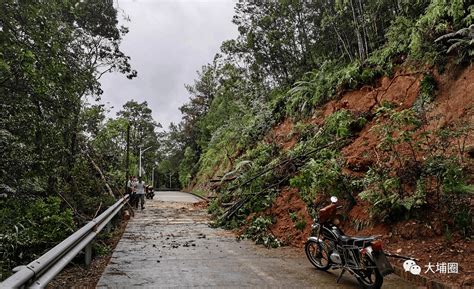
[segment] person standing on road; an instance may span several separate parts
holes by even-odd
[[[132,176],[130,179],[130,188],[131,192],[130,199],[130,203],[132,207],[136,207],[137,198],[136,193],[136,185],[137,181],[135,176]]]
[[[127,189],[126,194],[129,194],[130,196],[130,198],[133,190],[133,176],[130,176],[128,181],[127,182]]]
[[[145,184],[142,180],[142,178],[140,175],[136,184],[136,195],[137,193],[136,207],[138,210],[138,205],[140,201],[141,209],[142,210],[144,209],[145,199]]]

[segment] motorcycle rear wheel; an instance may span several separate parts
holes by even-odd
[[[331,267],[331,263],[329,259],[329,253],[326,244],[313,240],[308,240],[305,245],[305,252],[309,260],[312,264],[314,266],[318,269],[322,271],[327,271]]]
[[[363,270],[359,270],[357,273],[359,274],[356,276],[358,283],[364,287],[362,288],[371,289],[380,289],[383,283],[383,277],[378,268],[377,269],[375,263],[370,256],[366,256],[363,261],[366,266],[369,267],[376,267],[374,268],[370,268]]]

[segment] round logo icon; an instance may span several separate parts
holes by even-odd
[[[412,265],[410,268],[410,272],[414,275],[419,275],[421,272],[421,267],[419,265],[415,264],[416,265]]]
[[[416,265],[416,262],[412,260],[407,260],[403,263],[403,267],[405,271],[410,271],[410,268],[414,265]]]

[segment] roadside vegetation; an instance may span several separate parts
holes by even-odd
[[[178,135],[185,153],[178,163],[180,180],[183,187],[211,196],[209,211],[216,218],[216,224],[228,228],[247,228],[242,235],[271,247],[279,243],[267,228],[275,222],[268,213],[278,195],[287,187],[297,188],[300,196],[307,204],[309,213],[314,213],[314,202],[335,195],[346,201],[348,210],[360,203],[369,203],[370,220],[389,224],[402,220],[417,219],[425,212],[434,211],[444,218],[453,218],[443,230],[458,233],[468,239],[472,233],[472,194],[474,190],[468,144],[472,144],[473,123],[448,123],[443,126],[434,126],[433,108],[438,94],[436,73],[443,74],[448,68],[461,70],[471,65],[474,53],[473,39],[474,7],[469,1],[348,1],[280,1],[262,4],[246,1],[236,3],[234,21],[240,34],[236,39],[224,41],[219,54],[199,72],[194,83],[187,86],[192,99],[180,109],[185,117],[178,127]],[[375,152],[366,152],[370,161],[366,164],[350,164],[343,150],[363,133],[371,133],[376,140]],[[414,82],[399,94],[408,94],[412,86],[417,88],[416,100],[410,105],[383,98],[390,87],[380,88],[383,77],[390,80],[390,85],[403,76],[413,76]],[[346,109],[341,99],[348,91],[369,91],[386,89],[376,95],[372,106]],[[275,132],[288,121],[293,128],[282,136]],[[337,105],[330,114],[326,111]]]
[[[160,148],[155,128],[158,124],[153,120],[146,102],[140,103],[133,101],[126,103],[114,119],[106,118],[105,106],[96,104],[101,94],[99,79],[105,73],[116,70],[132,80],[137,74],[129,65],[129,58],[120,49],[120,42],[128,28],[117,26],[117,19],[122,16],[115,9],[111,1],[50,1],[46,4],[38,1],[6,1],[0,4],[0,206],[0,280],[8,277],[15,266],[27,264],[61,241],[105,209],[121,195],[125,186],[125,154],[127,127],[130,126],[130,173],[137,172],[137,156],[140,145],[155,147],[144,155],[145,171],[151,173],[152,160],[159,158]],[[105,249],[94,246],[96,253],[100,254]]]

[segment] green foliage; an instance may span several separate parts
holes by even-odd
[[[472,194],[474,191],[474,185],[466,185],[466,178],[465,171],[459,162],[459,159],[454,157],[435,156],[427,159],[425,165],[426,170],[427,174],[435,177],[438,182],[441,186],[442,192],[448,196],[458,194]]]
[[[306,228],[307,223],[304,217],[302,216],[301,218],[297,218],[294,220],[292,221],[295,223],[294,226],[297,230],[302,231]]]
[[[437,60],[440,56],[440,49],[433,45],[433,41],[441,34],[448,32],[452,29],[456,30],[469,25],[472,24],[472,16],[468,16],[472,13],[470,1],[464,0],[457,0],[453,1],[443,0],[432,0],[428,6],[425,13],[420,16],[416,23],[418,29],[412,32],[410,47],[410,53],[414,58],[429,61]],[[471,10],[468,14],[467,12]]]
[[[340,63],[333,61],[325,61],[317,70],[307,73],[302,80],[296,81],[293,87],[288,92],[288,98],[286,107],[287,115],[293,117],[299,118],[306,117],[312,112],[314,107],[322,104],[337,97],[337,92],[343,90],[356,88],[358,85],[371,83],[380,73],[375,69],[363,68],[360,64],[356,62],[349,64]]]
[[[0,253],[1,257],[0,266],[1,280],[11,274],[10,269],[16,266],[24,264],[29,262],[64,239],[75,230],[75,224],[73,220],[73,212],[69,209],[64,209],[61,205],[61,200],[57,197],[51,197],[43,199],[0,199]]]
[[[346,178],[342,172],[342,166],[341,159],[338,158],[338,155],[334,150],[324,149],[323,150],[310,159],[300,171],[298,175],[290,179],[290,186],[295,187],[299,189],[301,198],[309,205],[313,203],[317,195],[318,194],[333,195],[341,197],[349,187]]]
[[[186,147],[184,154],[183,160],[181,162],[179,166],[179,179],[182,186],[185,187],[189,186],[190,182],[196,171],[196,162],[197,160],[195,152],[190,147]]]
[[[106,256],[111,253],[112,249],[108,246],[104,244],[98,242],[94,242],[92,248],[94,254],[98,256]]]
[[[426,195],[425,186],[423,180],[418,181],[415,192],[411,194],[407,192],[403,192],[400,179],[397,177],[390,176],[387,172],[382,171],[371,168],[364,176],[364,178],[360,181],[364,187],[364,191],[358,195],[360,198],[369,202],[372,204],[371,212],[375,216],[379,218],[383,221],[387,219],[394,219],[406,217],[415,209],[422,207],[426,202]]]
[[[435,42],[438,42],[446,40],[446,43],[449,43],[449,47],[446,52],[448,54],[454,51],[456,52],[458,56],[457,63],[469,63],[472,61],[474,54],[474,24],[471,24],[469,27],[463,28],[455,32],[448,33],[436,39]],[[474,5],[471,5],[471,18],[474,18]],[[466,22],[474,23],[472,19]]]
[[[331,195],[335,195],[339,197],[346,197],[353,198],[350,196],[353,189],[351,179],[342,173],[342,168],[344,165],[344,161],[339,154],[336,149],[326,148],[314,153],[299,170],[297,174],[290,179],[290,186],[295,187],[299,189],[301,198],[310,206],[313,202],[318,194]],[[348,110],[339,110],[326,118],[324,125],[316,134],[299,142],[289,154],[293,156],[297,156],[321,145],[327,144],[337,139],[342,140],[353,135],[365,125],[366,121],[364,117],[354,117]]]
[[[0,3],[0,54],[2,59],[0,63],[0,93],[2,100],[0,127],[8,132],[9,140],[0,154],[1,159],[18,165],[2,167],[0,171],[0,184],[15,191],[28,192],[28,188],[19,185],[31,178],[38,180],[35,192],[58,192],[62,183],[57,178],[72,178],[69,174],[79,151],[80,129],[79,122],[85,95],[98,98],[102,92],[98,78],[104,73],[110,71],[120,71],[132,79],[137,73],[131,70],[127,56],[120,51],[119,46],[123,32],[117,26],[117,14],[112,2],[90,1],[86,2],[70,1],[54,1],[46,4],[35,1],[22,2],[7,0]],[[95,6],[93,10],[87,10],[91,5]]]
[[[348,111],[343,109],[335,112],[325,119],[324,129],[325,133],[332,135],[338,138],[344,138],[349,136],[353,134],[353,130],[364,126],[366,121],[363,117],[355,119],[352,114]]]
[[[437,88],[437,84],[435,79],[434,79],[433,75],[429,74],[426,74],[420,83],[420,89],[419,94],[413,106],[413,108],[416,112],[421,113],[425,111],[426,110],[426,106],[433,101],[435,96],[435,92]]]
[[[259,198],[255,198],[245,206],[243,208],[240,213],[242,218],[253,212],[261,212],[270,207],[279,191],[273,190],[268,190],[267,193],[260,197]]]
[[[216,198],[209,203],[208,209],[208,213],[214,216],[219,216],[222,212],[223,211],[221,207],[219,205],[219,200]]]
[[[374,51],[369,57],[367,61],[368,65],[374,66],[389,75],[392,70],[394,62],[401,62],[409,53],[409,48],[411,36],[416,29],[415,23],[414,19],[403,16],[397,16],[392,22],[386,33],[386,43],[379,49]]]
[[[467,237],[471,237],[472,236],[473,228],[472,224],[473,222],[473,218],[472,209],[468,206],[470,205],[463,204],[463,205],[457,208],[454,214],[454,224],[455,228],[461,232],[463,236]]]
[[[408,58],[419,59],[437,57],[439,50],[432,41],[435,34],[432,19],[440,20],[444,23],[467,23],[471,18],[466,15],[466,1],[460,0],[453,4],[443,0],[403,1],[394,2],[361,2],[356,5],[350,1],[322,2],[283,2],[263,3],[244,2],[236,4],[236,14],[232,21],[238,26],[239,36],[222,44],[222,54],[217,54],[212,62],[202,67],[193,85],[187,86],[192,100],[181,108],[184,116],[183,121],[179,126],[183,137],[179,146],[191,148],[199,166],[195,173],[189,173],[189,168],[183,170],[182,183],[189,183],[190,177],[196,179],[197,183],[204,183],[207,179],[233,172],[242,155],[261,140],[274,123],[286,116],[298,119],[311,115],[315,108],[340,95],[342,91],[366,85],[373,85],[376,78],[384,74],[391,74],[393,65],[401,64]],[[307,130],[303,135],[308,141],[292,152],[296,154],[327,141],[330,136],[310,139],[313,132]],[[347,126],[341,124],[337,131],[331,131],[327,134],[345,137],[357,131],[364,124],[362,119]],[[346,117],[342,114],[336,117]]]
[[[418,115],[413,108],[398,111],[394,109],[392,105],[386,103],[379,107],[376,112],[378,124],[372,128],[375,131],[382,137],[378,146],[382,151],[390,152],[398,163],[399,167],[403,167],[406,160],[403,160],[401,149],[401,145],[407,145],[413,157],[413,161],[417,162],[416,151],[420,146],[420,143],[416,142],[414,137],[415,133],[420,127],[422,123]]]
[[[260,216],[253,219],[252,224],[247,228],[245,232],[240,238],[245,238],[250,239],[254,241],[258,244],[262,244],[267,247],[271,248],[275,248],[281,246],[281,242],[270,233],[268,232],[268,228],[272,223],[271,217]]]
[[[460,210],[474,188],[466,183],[466,172],[462,159],[463,153],[462,144],[467,132],[466,128],[461,127],[444,129],[437,131],[424,131],[423,123],[414,109],[396,110],[393,105],[386,104],[377,110],[377,114],[379,123],[374,128],[381,138],[380,140],[377,164],[371,167],[362,179],[355,182],[364,189],[359,195],[363,199],[371,202],[373,215],[382,219],[395,219],[411,216],[415,209],[431,206],[455,215],[464,215]],[[426,98],[431,97],[436,86],[433,79],[427,75],[422,84],[421,92]],[[457,150],[450,148],[455,139],[458,146]],[[427,156],[421,159],[420,155]]]
[[[306,221],[307,220],[301,219],[299,221],[295,223],[295,228],[298,230],[303,231],[306,227],[307,224]]]
[[[237,165],[243,162],[247,162],[246,169],[244,173],[238,178],[237,182],[245,182],[250,178],[258,174],[273,163],[279,160],[279,153],[278,147],[274,144],[268,144],[261,142],[251,149],[247,151],[244,155],[239,158],[239,162]],[[266,184],[276,179],[275,172],[270,171],[261,176],[244,188],[242,188],[242,194],[254,194],[264,189]],[[271,201],[270,193],[267,199],[264,198],[255,200],[252,208],[261,210],[267,207]]]
[[[297,213],[295,212],[289,212],[290,219],[294,222],[296,222],[298,218]]]
[[[92,218],[100,206],[103,210],[116,199],[108,193],[110,187],[117,195],[125,182],[124,162],[125,138],[128,117],[106,121],[104,106],[96,104],[102,93],[99,78],[107,72],[119,72],[131,79],[138,74],[131,68],[128,57],[120,49],[121,40],[128,30],[124,27],[118,27],[118,15],[112,1],[21,1],[6,0],[0,3],[0,93],[1,97],[0,118],[0,193],[7,193],[5,199],[0,199],[1,221],[1,279],[16,265],[27,263],[69,235],[75,228],[74,221],[83,222]],[[132,142],[150,140],[150,130],[137,126],[132,127]],[[146,117],[146,104],[135,104],[139,108],[145,108],[134,115],[139,124],[151,124]]]

